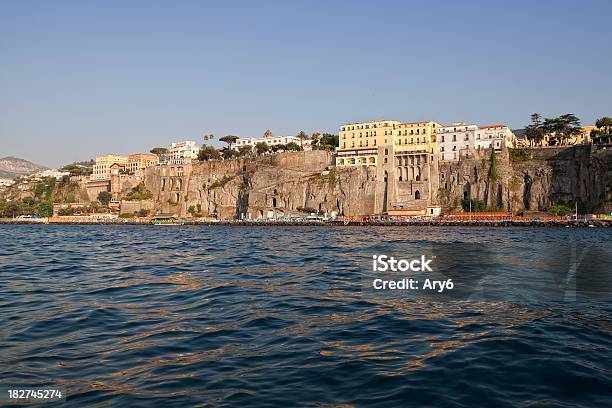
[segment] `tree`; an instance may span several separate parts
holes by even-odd
[[[204,143],[202,144],[206,145],[209,140],[211,141],[215,139],[215,138],[214,134],[210,133],[212,134],[205,134],[202,136]]]
[[[269,147],[267,143],[265,142],[259,142],[255,145],[255,149],[257,153],[258,154],[262,154],[269,151]]]
[[[580,120],[573,114],[565,114],[555,118],[546,118],[541,126],[545,133],[551,136],[555,140],[557,144],[565,144],[568,138],[576,136],[583,132],[580,126]]]
[[[531,142],[531,145],[536,145],[541,143],[545,136],[545,133],[541,126],[530,125],[526,127],[525,131],[525,135],[527,139]]]
[[[14,218],[22,214],[24,212],[20,203],[16,201],[12,201],[7,203],[4,209],[4,216],[8,216]]]
[[[158,155],[164,155],[169,153],[169,149],[162,147],[156,147],[152,149],[151,148],[150,153],[160,156]]]
[[[152,193],[145,187],[144,182],[141,182],[128,193],[124,198],[125,200],[132,201],[138,201],[147,200],[152,198]]]
[[[612,118],[608,117],[602,117],[602,118],[596,120],[595,126],[603,133],[601,134],[610,135],[612,134]]]
[[[497,163],[496,154],[494,149],[492,149],[490,160],[490,167],[489,178],[493,181],[497,181],[498,177],[497,170]]]
[[[22,201],[25,205],[32,206],[35,204],[35,201],[33,197],[29,196],[22,198]]]
[[[612,118],[608,117],[603,117],[599,119],[595,122],[596,129],[591,130],[591,136],[600,143],[605,140],[609,143],[612,138]]]
[[[312,146],[316,146],[319,142],[321,138],[321,134],[318,132],[314,132],[311,137],[312,141]]]
[[[283,149],[286,151],[302,151],[303,149],[300,145],[295,142],[290,142],[283,146]]]
[[[80,165],[74,164],[70,164],[65,166],[60,170],[69,172],[71,176],[89,175],[92,171],[91,168]]]
[[[105,206],[108,206],[112,198],[112,196],[110,192],[106,191],[102,191],[98,194],[97,198],[100,203]]]
[[[235,150],[228,148],[227,148],[223,150],[222,155],[224,159],[230,159],[239,156],[239,152]]]
[[[53,215],[53,206],[52,202],[48,201],[44,201],[40,203],[39,204],[36,213],[39,216],[45,217],[49,217]]]
[[[239,138],[238,136],[231,135],[227,135],[225,136],[220,138],[219,140],[228,144],[228,148],[231,148],[232,144],[236,142]]]
[[[253,150],[252,146],[241,146],[238,150],[239,157],[240,156],[246,156],[251,155]]]
[[[218,150],[211,146],[203,146],[200,150],[198,154],[198,160],[203,161],[207,161],[213,159],[219,159],[221,156]]]
[[[339,136],[334,134],[327,133],[323,133],[318,144],[312,148],[316,150],[335,150],[335,148],[339,146]]]
[[[533,113],[531,116],[532,125],[535,127],[539,127],[540,126],[542,122],[541,123],[542,116],[538,113]]]

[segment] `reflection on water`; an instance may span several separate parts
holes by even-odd
[[[68,388],[67,406],[137,406],[270,405],[375,406],[404,405],[508,406],[525,405],[611,406],[612,387],[612,329],[609,291],[610,273],[606,249],[612,234],[605,229],[483,228],[387,228],[189,227],[173,229],[123,226],[1,226],[0,231],[0,325],[0,377],[5,384],[26,385],[49,384]],[[380,253],[405,255],[436,254],[441,273],[464,285],[458,296],[429,294],[411,298],[395,293],[375,293],[366,284],[372,279],[371,256]],[[581,252],[587,246],[595,262],[579,264]],[[572,288],[576,301],[567,302],[568,290]]]

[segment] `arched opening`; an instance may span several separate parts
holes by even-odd
[[[276,208],[277,206],[277,200],[274,196],[272,199],[272,207]]]
[[[419,191],[417,190],[415,193],[415,200],[419,200],[421,199],[421,195]]]
[[[176,193],[176,200],[174,200],[178,203],[180,199],[180,193]]]

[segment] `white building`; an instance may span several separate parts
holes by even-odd
[[[438,128],[436,131],[440,154],[440,160],[447,161],[460,160],[460,158],[465,157],[475,150],[493,149],[497,150],[501,150],[504,145],[509,148],[517,146],[516,137],[510,129],[506,125],[483,126],[479,126],[462,122],[456,122],[451,125]]]
[[[9,187],[15,184],[15,180],[4,178],[0,178],[0,188]]]
[[[56,178],[54,179],[59,180],[61,179],[65,176],[69,176],[71,172],[64,171],[60,171],[56,169],[48,169],[43,171],[35,173],[31,177],[35,179],[40,179],[48,177]]]
[[[166,159],[169,163],[180,164],[188,163],[192,160],[197,159],[200,148],[195,141],[183,141],[171,143],[169,150],[169,153]]]
[[[239,138],[232,146],[233,149],[238,150],[242,147],[247,146],[253,148],[257,143],[261,142],[265,142],[268,146],[283,145],[293,142],[299,145],[305,150],[311,150],[311,140],[307,139],[303,140],[295,136],[274,136],[271,131],[267,130],[263,137],[255,138]]]
[[[494,125],[492,126],[481,126],[476,130],[475,143],[475,149],[477,150],[490,149],[501,150],[504,144],[509,148],[514,148],[516,144],[516,138],[512,131],[506,125]]]
[[[476,132],[479,127],[476,125],[470,124],[466,124],[463,122],[456,122],[451,125],[442,127],[436,129],[437,142],[439,146],[440,156],[440,160],[446,161],[459,160],[460,157],[465,157],[472,151],[475,149],[475,142]]]

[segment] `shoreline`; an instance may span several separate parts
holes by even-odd
[[[612,221],[596,219],[592,220],[544,221],[512,221],[508,220],[498,221],[414,221],[389,222],[353,221],[330,221],[324,222],[310,221],[306,222],[270,221],[237,221],[193,222],[187,221],[179,224],[163,225],[155,225],[148,222],[120,221],[70,222],[72,221],[53,222],[0,219],[0,225],[85,225],[89,226],[106,225],[112,225],[117,226],[126,225],[149,226],[153,227],[212,226],[265,227],[281,226],[286,227],[393,227],[416,226],[441,227],[565,227],[597,227],[601,228],[612,227]]]

